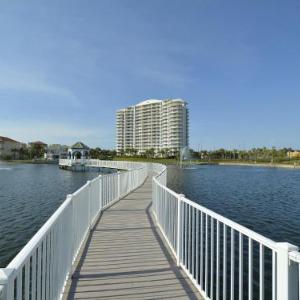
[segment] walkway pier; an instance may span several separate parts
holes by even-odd
[[[152,191],[152,183],[149,176],[145,183],[139,188],[106,210],[93,228],[75,263],[73,277],[68,281],[64,299],[174,299],[201,299],[199,293],[185,273],[177,267],[176,260],[160,234],[151,213]]]

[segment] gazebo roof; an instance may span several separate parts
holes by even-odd
[[[70,149],[82,149],[89,150],[90,148],[82,142],[78,142],[76,143],[70,147],[72,148]]]

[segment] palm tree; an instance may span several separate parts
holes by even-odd
[[[166,150],[164,149],[162,149],[158,151],[158,155],[159,153],[162,158],[166,157]]]
[[[147,149],[145,152],[145,153],[148,159],[149,158],[153,158],[155,153],[155,149],[153,148],[149,148],[151,149]]]

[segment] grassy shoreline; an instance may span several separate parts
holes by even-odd
[[[230,165],[234,166],[235,165],[244,166],[263,167],[278,168],[282,168],[299,169],[300,167],[300,165],[298,164],[279,163],[264,163],[246,162],[220,162],[217,164],[222,165]]]
[[[208,161],[200,160],[192,160],[191,162],[192,164],[203,165],[230,165],[243,166],[270,167],[277,168],[275,167],[286,168],[300,168],[300,161],[295,161],[297,160],[291,161],[277,162],[271,163],[273,162],[264,162],[246,161],[238,160],[240,161],[228,160],[212,160]],[[117,157],[113,159],[116,160],[134,161],[143,162],[151,162],[160,163],[168,165],[175,164],[179,165],[179,161],[177,159],[157,158],[152,158],[130,157]],[[190,162],[185,160],[184,164],[190,164]]]
[[[275,163],[269,162],[262,162],[235,160],[209,160],[211,161],[203,160],[192,160],[191,163],[195,165],[222,165],[241,166],[266,167],[277,168],[281,168],[300,169],[300,160],[295,161],[273,162]],[[178,165],[179,161],[174,158],[154,158],[132,157],[114,157],[113,160],[122,161],[150,162],[155,163],[159,163],[167,165]],[[48,161],[42,160],[32,160],[26,159],[28,160],[0,160],[0,163],[25,164],[57,164],[57,162]],[[186,161],[182,164],[190,164],[190,161]]]

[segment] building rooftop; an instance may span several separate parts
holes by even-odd
[[[163,100],[149,99],[144,101],[143,101],[137,104],[136,106],[140,106],[150,104],[161,103],[162,101]]]
[[[17,141],[7,137],[1,136],[0,137],[0,141],[3,142],[8,141],[6,142],[10,142],[21,143]]]
[[[161,100],[155,99],[149,99],[141,102],[136,105],[137,106],[141,106],[151,104],[159,103],[170,102],[170,101],[173,102],[179,102],[186,103],[183,99],[177,98],[173,99],[165,99]]]
[[[124,108],[118,109],[117,112],[124,112],[128,111],[132,109],[136,106],[142,106],[151,104],[162,103],[169,101],[180,102],[187,104],[183,99],[177,98],[171,99],[171,98],[169,99],[165,99],[161,100],[155,99],[148,99],[141,102],[135,105]]]
[[[82,142],[78,141],[80,142],[76,142],[73,146],[72,144],[71,149],[89,149],[89,147]]]
[[[167,101],[180,102],[188,104],[187,103],[187,102],[180,98],[176,98],[172,99],[167,99],[163,101]]]

